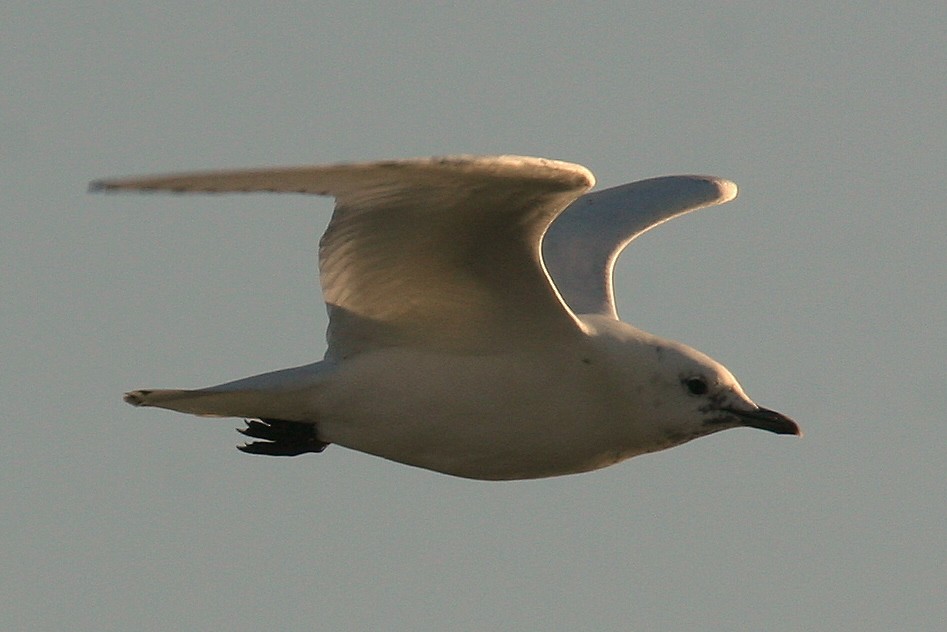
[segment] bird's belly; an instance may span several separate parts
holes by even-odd
[[[483,479],[533,478],[591,470],[630,456],[620,444],[614,411],[609,411],[597,367],[567,355],[532,355],[472,356],[438,355],[393,349],[384,350],[347,360],[319,391],[319,436],[327,441],[408,464],[460,476]]]

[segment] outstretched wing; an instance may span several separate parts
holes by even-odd
[[[624,248],[639,235],[676,216],[705,207],[724,203],[737,197],[737,186],[730,181],[706,176],[667,176],[640,181],[586,194],[574,202],[554,220],[544,237],[542,252],[546,268],[562,298],[576,314],[602,314],[618,319],[614,301],[612,276],[615,262]]]
[[[167,190],[181,192],[292,192],[335,196],[337,208],[320,245],[320,267],[324,298],[330,311],[329,356],[342,357],[385,346],[408,346],[471,353],[526,345],[558,335],[574,335],[580,327],[551,284],[541,262],[541,236],[558,213],[594,184],[592,173],[579,165],[536,158],[509,156],[481,157],[453,157],[306,167],[189,174],[92,182],[91,190]]]

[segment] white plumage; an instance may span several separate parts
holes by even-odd
[[[251,418],[244,433],[259,440],[240,449],[261,454],[286,455],[316,452],[333,443],[449,474],[484,479],[532,478],[585,471],[731,427],[750,426],[785,434],[799,434],[797,425],[783,415],[755,406],[724,367],[685,345],[652,336],[618,320],[612,292],[612,268],[619,253],[634,237],[677,215],[734,199],[737,187],[729,181],[703,176],[678,176],[650,179],[588,194],[595,178],[582,166],[537,157],[455,157],[106,180],[91,184],[93,190],[165,190],[185,192],[293,192],[335,196],[337,208],[320,244],[321,283],[330,318],[327,352],[324,361],[198,390],[138,390],[126,394],[126,402],[202,415]]]

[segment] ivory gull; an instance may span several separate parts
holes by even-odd
[[[725,367],[690,347],[649,334],[619,320],[613,298],[613,262],[629,242],[651,228],[680,214],[733,200],[738,190],[731,181],[705,176],[671,176],[640,181],[592,193],[593,175],[582,166],[548,159],[514,156],[454,156],[439,158],[200,173],[96,181],[89,190],[165,190],[179,192],[290,192],[334,196],[336,208],[318,249],[321,284],[329,315],[327,353],[322,361],[197,390],[134,390],[125,395],[126,402],[206,416],[247,418],[243,434],[256,440],[239,448],[253,454],[290,456],[321,451],[333,443],[407,464],[462,477],[496,480],[548,477],[597,469],[640,454],[665,449],[724,429],[745,426],[782,434],[801,434],[790,418],[755,404]]]

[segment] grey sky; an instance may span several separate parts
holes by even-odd
[[[947,216],[945,212],[947,13],[941,2],[836,4],[822,10],[811,3],[575,3],[564,9],[537,2],[361,7],[345,3],[239,3],[7,3],[0,11],[0,184],[3,194],[0,402],[5,422],[0,452],[0,628],[93,630],[268,629],[504,630],[936,630],[947,620],[946,391],[943,356],[947,346]],[[235,451],[237,420],[204,420],[123,405],[120,394],[131,388],[200,386],[321,358],[326,318],[317,285],[316,244],[332,209],[328,200],[290,196],[89,196],[84,187],[93,178],[178,170],[408,157],[448,153],[520,153],[574,161],[593,169],[601,187],[671,173],[706,173],[734,179],[742,190],[737,201],[668,223],[643,237],[621,259],[616,280],[619,309],[628,322],[697,347],[730,367],[754,399],[797,419],[807,434],[802,441],[736,429],[594,473],[532,482],[482,483],[450,478],[333,447],[323,454],[293,459],[256,458]]]

